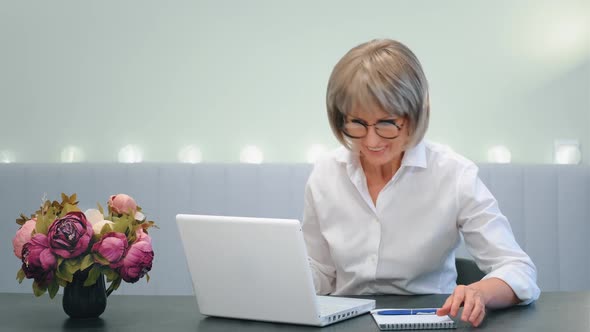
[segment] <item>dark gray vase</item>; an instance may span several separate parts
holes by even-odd
[[[84,282],[87,278],[89,269],[83,271],[79,271],[74,274],[72,282],[67,285],[64,289],[63,301],[62,302],[64,311],[72,318],[78,319],[85,318],[98,318],[104,311],[106,307],[107,301],[106,289],[105,285],[104,276],[101,274],[94,285],[83,287]]]

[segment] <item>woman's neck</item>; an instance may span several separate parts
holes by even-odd
[[[397,158],[385,164],[381,165],[372,165],[366,162],[362,156],[360,157],[360,161],[367,180],[372,181],[376,181],[386,183],[394,176],[397,171],[401,166],[401,161],[403,157],[403,153]]]

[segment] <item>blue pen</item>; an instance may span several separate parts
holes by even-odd
[[[378,315],[431,315],[436,314],[436,308],[425,308],[421,309],[392,309],[376,311]]]

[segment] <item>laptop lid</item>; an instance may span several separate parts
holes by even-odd
[[[326,325],[326,321],[320,315],[301,227],[299,220],[195,215],[178,214],[176,218],[200,312],[205,315],[312,325]],[[372,308],[368,306],[365,312]]]

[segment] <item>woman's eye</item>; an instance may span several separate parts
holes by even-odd
[[[394,125],[396,124],[395,120],[382,120],[378,122],[378,125],[383,125],[387,126],[390,125]]]

